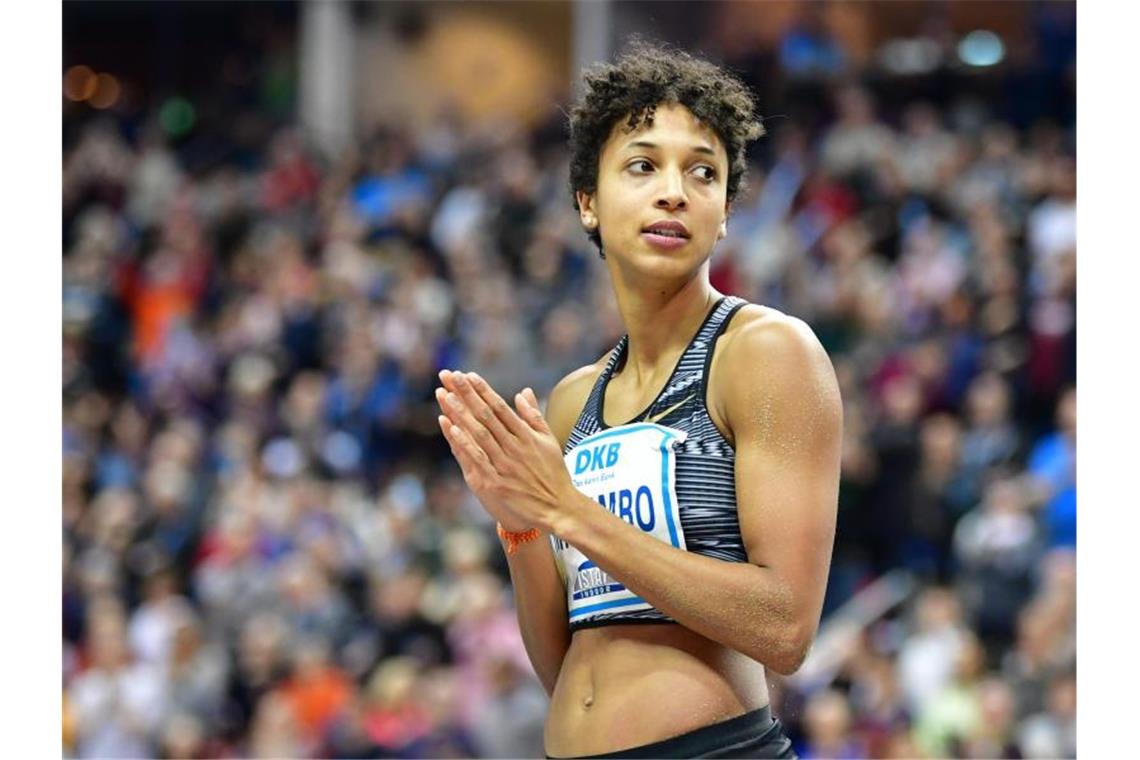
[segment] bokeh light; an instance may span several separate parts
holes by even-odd
[[[118,80],[110,74],[100,73],[95,78],[93,94],[89,97],[88,102],[97,109],[107,109],[114,105],[118,100],[121,90]]]
[[[958,54],[960,59],[968,65],[978,67],[986,67],[995,65],[1003,60],[1005,50],[1001,39],[993,32],[986,30],[976,30],[963,37],[958,46]]]
[[[184,98],[175,97],[167,100],[160,109],[159,118],[162,128],[169,134],[173,136],[179,136],[184,134],[192,128],[196,119],[196,112],[194,106]]]
[[[942,63],[943,53],[937,42],[929,38],[918,37],[906,39],[893,39],[884,44],[879,53],[879,60],[884,69],[894,74],[905,75],[925,74],[935,70]]]
[[[69,100],[80,102],[92,97],[96,90],[96,73],[86,65],[77,65],[70,68],[64,74],[64,94]]]

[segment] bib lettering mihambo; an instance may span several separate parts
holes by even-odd
[[[687,439],[686,432],[651,423],[637,423],[606,429],[586,438],[567,451],[564,458],[575,487],[604,508],[646,533],[679,549],[687,549],[679,514],[675,483],[675,446]],[[566,584],[569,617],[570,621],[581,621],[598,612],[649,610],[652,606],[611,577],[570,544],[552,535],[555,555]]]

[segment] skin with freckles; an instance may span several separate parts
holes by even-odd
[[[842,420],[838,386],[829,360],[808,326],[775,310],[750,304],[738,311],[713,349],[706,402],[712,421],[735,449],[737,509],[748,562],[726,562],[675,548],[635,528],[574,489],[561,450],[607,357],[571,373],[552,390],[544,415],[531,388],[505,398],[475,374],[444,371],[440,376],[440,425],[467,482],[489,513],[511,532],[537,527],[543,539],[554,533],[677,623],[603,626],[567,633],[565,594],[548,540],[529,541],[508,558],[524,641],[538,675],[552,695],[545,736],[548,755],[598,754],[662,740],[767,705],[766,667],[787,674],[800,667],[817,629],[835,530]],[[681,354],[719,295],[708,282],[708,261],[728,214],[723,176],[727,161],[723,144],[681,105],[659,104],[653,122],[631,132],[617,125],[600,154],[597,193],[578,197],[583,226],[599,230],[618,305],[629,336],[627,358],[606,387],[605,423],[622,425],[657,396]],[[656,241],[645,229],[663,220],[680,223],[688,234],[683,243]]]

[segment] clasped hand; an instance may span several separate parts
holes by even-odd
[[[466,482],[486,509],[506,530],[515,531],[537,528],[549,533],[557,533],[557,523],[576,492],[565,465],[558,440],[551,431],[538,406],[537,399],[530,388],[515,396],[514,409],[478,375],[444,370],[439,375],[444,387],[436,389],[436,398],[444,413],[437,420]]]

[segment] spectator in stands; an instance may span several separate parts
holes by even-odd
[[[1039,439],[1030,453],[1028,463],[1028,474],[1032,478],[1033,498],[1042,505],[1047,541],[1050,547],[1059,546],[1076,547],[1076,390],[1070,388],[1063,393],[1058,401],[1055,415],[1056,431]]]
[[[1073,672],[1059,674],[1050,681],[1047,693],[1047,710],[1030,716],[1022,722],[1019,735],[1019,745],[1024,757],[1031,758],[1062,757],[1076,757],[1076,678]]]
[[[820,160],[822,168],[834,176],[849,177],[858,171],[869,171],[892,154],[896,138],[891,130],[875,118],[872,95],[864,89],[853,85],[841,88],[836,94],[835,107],[839,117],[823,138],[820,148]]]
[[[156,752],[157,733],[166,707],[166,693],[160,667],[134,658],[129,648],[126,621],[121,604],[114,598],[97,599],[89,610],[86,642],[91,665],[72,682],[68,695],[75,726],[75,744],[78,758],[112,757],[137,758],[153,757]]]
[[[916,716],[916,737],[923,752],[935,756],[966,757],[968,738],[978,731],[983,718],[980,701],[981,680],[984,670],[984,649],[973,633],[966,633],[957,650],[953,665],[952,679],[929,699]]]
[[[908,712],[912,715],[917,715],[925,710],[932,699],[950,684],[958,657],[968,632],[963,621],[959,601],[949,588],[931,587],[922,592],[916,602],[914,624],[898,655],[899,677]]]
[[[804,722],[807,734],[807,740],[801,756],[805,758],[835,758],[839,760],[853,760],[867,756],[865,750],[851,732],[852,715],[848,701],[842,693],[832,690],[824,690],[809,698],[806,708]]]
[[[1040,533],[1028,509],[1024,488],[1019,480],[998,475],[986,487],[982,503],[960,520],[955,532],[955,555],[960,568],[960,578],[968,613],[979,635],[985,643],[992,663],[1013,642],[1016,613],[1028,602],[1034,591],[1034,572],[1041,550]]]

